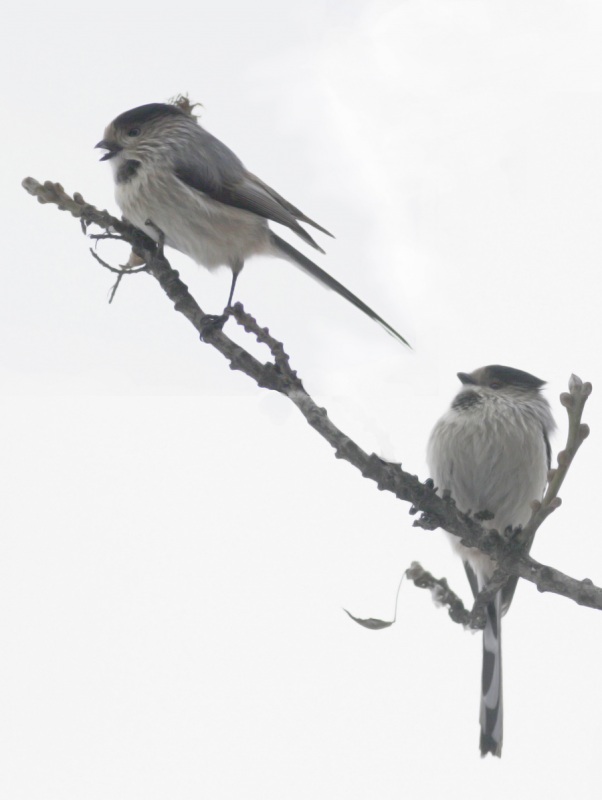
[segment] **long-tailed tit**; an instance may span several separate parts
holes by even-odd
[[[550,461],[549,436],[555,425],[548,402],[540,393],[545,382],[528,373],[508,367],[493,365],[477,369],[472,374],[458,373],[462,386],[448,410],[436,424],[429,440],[427,458],[431,475],[440,493],[448,489],[459,510],[466,512],[490,511],[495,517],[483,524],[502,533],[509,527],[524,526],[530,518],[532,501],[541,499],[546,484]],[[501,642],[501,617],[509,608],[518,580],[511,576],[486,608],[486,623],[483,636],[482,692],[480,714],[480,745],[482,754],[501,755],[503,731]],[[451,536],[455,548],[463,560],[472,591],[475,596],[493,575],[494,562],[482,552],[462,546],[457,537]]]
[[[188,255],[196,262],[209,269],[226,266],[232,270],[232,282],[227,306],[231,305],[236,281],[247,259],[255,255],[271,255],[288,260],[339,294],[385,328],[389,333],[406,344],[405,339],[361,300],[327,273],[268,228],[268,220],[287,226],[307,244],[324,253],[299,222],[310,225],[325,234],[329,233],[246,169],[234,153],[199,125],[192,115],[171,104],[147,104],[125,112],[110,123],[97,147],[107,150],[101,160],[110,160],[116,185],[116,199],[126,218],[156,241],[162,232],[167,244]]]

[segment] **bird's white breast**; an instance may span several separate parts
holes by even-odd
[[[496,516],[485,524],[502,532],[509,526],[525,525],[530,518],[532,500],[541,499],[547,477],[547,456],[542,422],[536,406],[531,410],[527,404],[513,403],[504,398],[489,395],[482,398],[481,402],[469,408],[459,410],[452,408],[441,418],[432,432],[428,447],[427,458],[431,475],[440,493],[449,490],[459,509],[465,512],[489,511]],[[461,546],[457,537],[451,536],[454,546],[460,549],[462,557],[470,561],[481,575],[492,571],[492,563],[487,557]]]
[[[266,221],[257,215],[217,202],[200,192],[188,187],[169,170],[142,165],[129,181],[116,183],[115,198],[125,217],[134,225],[143,230],[157,242],[158,235],[155,229],[146,224],[149,219],[165,234],[165,243],[184,253],[200,264],[210,269],[225,265],[234,268],[239,268],[249,256],[270,252],[269,234]]]

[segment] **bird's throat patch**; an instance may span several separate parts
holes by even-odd
[[[456,410],[465,410],[479,404],[481,402],[481,398],[478,393],[472,390],[466,390],[468,391],[461,392],[454,400],[451,407]]]
[[[138,170],[141,165],[141,162],[134,160],[127,160],[118,169],[116,177],[116,182],[119,184],[128,183],[136,175]]]

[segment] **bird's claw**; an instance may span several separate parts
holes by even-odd
[[[202,340],[206,340],[206,337],[217,331],[221,331],[229,316],[229,313],[223,313],[219,315],[211,314],[207,314],[202,318],[200,327],[201,327],[200,335]]]

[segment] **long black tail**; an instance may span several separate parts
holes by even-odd
[[[272,232],[272,241],[276,248],[290,261],[350,302],[369,317],[381,325],[389,334],[409,347],[409,343],[397,331],[361,300],[339,282],[284,240]]]
[[[480,740],[481,755],[484,756],[489,753],[495,756],[501,757],[503,734],[502,673],[501,630],[501,591],[498,591],[494,600],[486,605],[486,623],[483,633],[483,651],[482,688],[480,718],[481,731]]]

